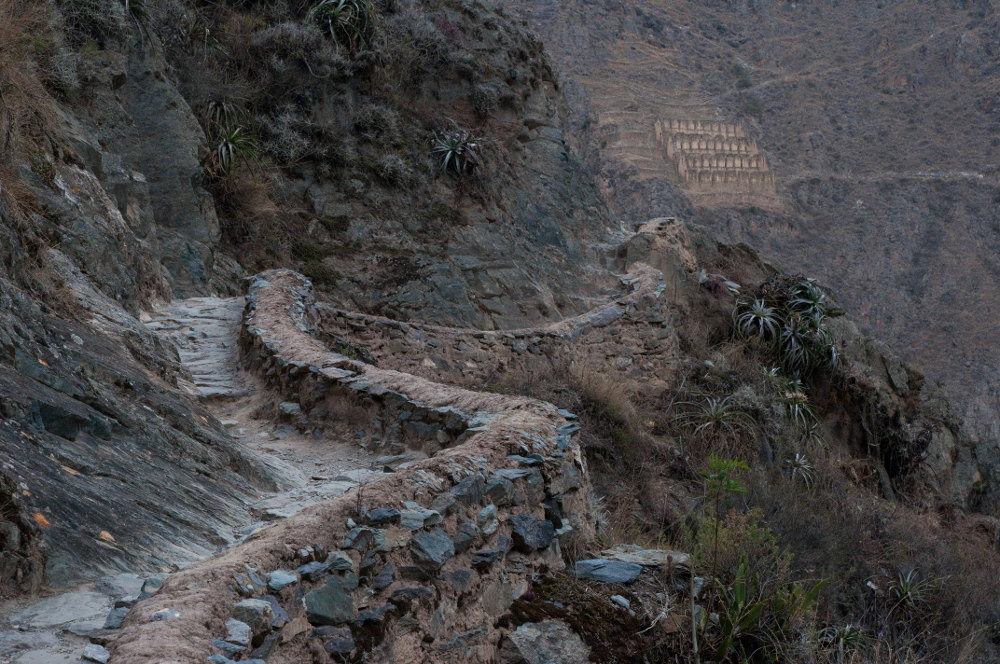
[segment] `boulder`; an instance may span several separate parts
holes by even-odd
[[[97,644],[87,644],[84,649],[82,657],[84,661],[96,662],[99,664],[107,664],[110,657],[110,652],[102,646]]]
[[[484,493],[486,498],[495,505],[499,507],[505,506],[511,503],[514,495],[514,486],[512,481],[504,477],[495,477],[486,484]]]
[[[458,567],[443,574],[441,578],[449,584],[455,592],[460,594],[466,592],[478,578],[479,575],[472,569],[465,567]]]
[[[284,570],[276,570],[269,575],[268,587],[272,590],[279,591],[289,585],[293,585],[299,581],[295,574]]]
[[[131,609],[128,607],[121,607],[113,609],[109,612],[102,629],[116,630],[120,628],[125,618]]]
[[[304,580],[311,581],[319,581],[329,573],[330,566],[323,562],[311,562],[297,568],[295,572],[301,576]]]
[[[264,595],[261,599],[269,603],[273,614],[271,625],[271,630],[280,630],[291,621],[288,614],[273,595]]]
[[[487,505],[477,514],[477,524],[482,530],[482,534],[487,537],[493,534],[499,528],[499,522],[497,518],[497,510],[495,505]]]
[[[372,511],[369,521],[372,525],[387,525],[397,523],[400,521],[400,511],[392,508],[379,508]]]
[[[459,517],[458,530],[454,542],[454,546],[456,553],[461,553],[473,546],[478,544],[481,540],[481,532],[478,526],[468,518],[463,517]]]
[[[568,626],[560,621],[545,621],[538,623],[524,623],[505,637],[500,653],[503,664],[577,664],[590,661],[590,650],[579,636],[571,631]]]
[[[360,551],[365,550],[370,543],[374,540],[374,531],[366,527],[353,527],[345,537],[344,544],[344,548],[354,549]]]
[[[340,571],[353,570],[353,562],[349,555],[341,551],[331,551],[324,562],[330,569]]]
[[[372,582],[371,588],[377,592],[389,587],[395,582],[396,578],[395,568],[392,562],[388,562],[375,577]]]
[[[474,475],[462,480],[451,489],[451,493],[458,502],[468,506],[480,504],[485,488],[482,478]]]
[[[253,635],[252,630],[249,625],[242,621],[233,618],[229,618],[226,623],[227,635],[224,640],[229,643],[249,649]]]
[[[512,534],[515,548],[524,553],[528,553],[548,547],[555,538],[555,528],[551,521],[545,520],[540,521],[532,514],[526,513],[512,516],[510,520],[513,530]]]
[[[336,628],[336,633],[330,634],[331,638],[324,643],[324,650],[328,653],[339,655],[348,655],[354,650],[355,645],[350,628],[344,627],[342,628]]]
[[[262,635],[271,630],[274,614],[271,605],[268,601],[260,599],[246,599],[234,604],[233,619],[247,624],[255,635]]]
[[[377,551],[384,552],[388,552],[409,545],[412,539],[412,531],[401,528],[390,528],[388,529],[379,529],[375,531],[375,546]]]

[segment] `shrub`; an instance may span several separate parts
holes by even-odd
[[[377,176],[387,183],[399,186],[404,186],[410,183],[413,177],[413,172],[406,163],[399,155],[391,153],[386,153],[373,164],[373,169]]]
[[[125,37],[133,26],[145,33],[149,20],[145,0],[56,0],[64,18],[64,25],[72,41],[80,45],[92,42],[102,46],[108,43],[118,41]]]
[[[301,116],[301,111],[297,108],[289,106],[274,114],[260,116],[260,121],[265,138],[262,150],[272,156],[277,163],[287,167],[309,158],[318,158],[325,155],[324,145],[309,136],[313,129],[312,125]]]
[[[497,109],[499,101],[499,95],[497,90],[494,86],[486,85],[478,85],[473,90],[470,96],[469,100],[477,116],[484,120],[494,114]]]
[[[753,83],[747,70],[747,69],[737,64],[734,68],[733,72],[736,77],[736,87],[739,89],[744,89],[752,87]]]
[[[363,140],[380,145],[387,146],[400,144],[402,136],[399,116],[395,111],[385,106],[372,104],[367,104],[354,116],[352,129]]]
[[[745,97],[742,106],[745,114],[758,118],[762,116],[764,109],[764,104],[760,97],[751,94]]]
[[[45,4],[26,0],[0,0],[0,98],[0,164],[9,163],[22,154],[21,139],[30,125],[42,130],[54,120],[52,100],[45,83],[56,77],[51,67],[52,58],[59,50],[58,36],[53,27],[57,19]]]

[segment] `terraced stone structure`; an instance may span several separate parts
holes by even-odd
[[[676,175],[683,183],[686,191],[696,205],[729,205],[755,203],[769,208],[778,205],[773,174],[754,140],[746,136],[742,126],[734,124],[669,119],[656,121],[655,130],[656,142],[664,152]]]

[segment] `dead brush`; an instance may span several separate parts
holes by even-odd
[[[45,86],[45,81],[53,78],[48,55],[58,41],[58,35],[54,28],[56,19],[49,4],[30,0],[0,0],[0,160],[8,164],[21,154],[22,143],[29,128],[43,129],[55,122],[54,100]]]
[[[579,394],[584,410],[596,421],[613,443],[613,453],[624,468],[639,472],[648,465],[654,464],[668,452],[666,445],[654,438],[649,432],[648,419],[642,416],[633,401],[634,395],[630,385],[616,377],[583,369],[574,369],[569,376],[571,387]]]
[[[13,168],[0,168],[0,199],[17,226],[23,229],[27,227],[30,216],[38,211],[35,205],[35,198],[29,187],[21,179]]]

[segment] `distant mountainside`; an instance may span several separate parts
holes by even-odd
[[[747,241],[788,270],[812,273],[844,295],[844,306],[864,330],[891,343],[944,387],[968,420],[985,453],[995,447],[1000,406],[997,323],[1000,298],[1000,221],[996,159],[1000,153],[1000,91],[996,84],[1000,55],[1000,24],[995,6],[988,2],[709,2],[640,0],[625,2],[518,0],[516,10],[538,32],[558,66],[571,111],[568,124],[613,207],[622,217],[640,219],[673,214],[706,225],[728,241]],[[775,179],[779,206],[749,202],[726,206],[698,198],[661,156],[656,164],[636,158],[639,149],[652,146],[656,120],[740,123],[759,147]]]

